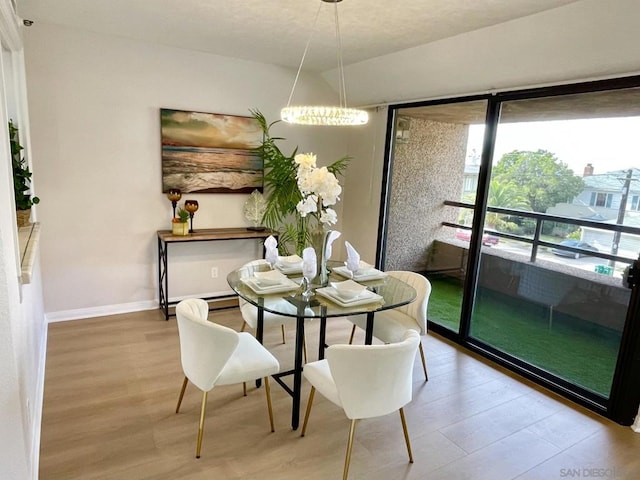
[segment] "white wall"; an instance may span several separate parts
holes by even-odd
[[[44,370],[43,349],[46,334],[40,284],[39,265],[36,257],[31,283],[27,285],[20,285],[20,261],[14,203],[9,142],[6,125],[10,117],[19,126],[23,145],[28,159],[28,125],[26,113],[26,98],[24,94],[24,76],[19,28],[8,0],[1,0],[0,5],[0,45],[2,49],[0,57],[0,123],[6,126],[0,130],[0,367],[0,474],[0,478],[8,480],[23,480],[37,477],[42,389],[42,378]]]
[[[369,110],[369,122],[366,126],[355,127],[349,131],[348,153],[355,159],[350,163],[344,184],[343,205],[343,236],[342,240],[347,239],[358,251],[362,260],[373,264],[376,259],[377,240],[384,154],[384,145],[388,110],[385,106]]]
[[[371,105],[509,89],[545,84],[566,83],[581,80],[640,73],[640,30],[637,25],[640,14],[640,3],[636,0],[583,0],[548,11],[366,61],[346,67],[345,75],[350,86],[349,99],[353,105]],[[328,72],[326,78],[335,78],[335,72]]]
[[[170,228],[171,205],[161,190],[161,169],[159,111],[161,107],[248,116],[250,108],[259,108],[271,122],[279,118],[279,111],[288,98],[295,72],[279,67],[136,42],[38,23],[24,31],[34,170],[41,202],[37,209],[42,226],[42,263],[45,309],[50,319],[64,319],[155,307],[157,296],[156,230]],[[262,252],[255,241],[235,241],[171,247],[170,297],[228,292],[226,273]],[[312,129],[278,124],[272,133],[288,139],[280,145],[288,153],[296,146],[318,154],[319,163],[328,163],[346,154],[346,134],[339,128]],[[248,195],[234,194],[186,195],[199,201],[200,207],[194,218],[194,228],[248,226],[241,212]],[[324,82],[306,78],[296,87],[296,97],[310,101],[336,96]],[[219,266],[219,279],[213,280],[210,276],[211,266]]]

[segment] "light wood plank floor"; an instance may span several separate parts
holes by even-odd
[[[219,387],[210,393],[201,460],[194,457],[201,395],[194,386],[189,386],[179,415],[174,413],[182,377],[176,321],[165,321],[158,310],[49,325],[41,444],[40,475],[41,480],[106,479],[212,479],[321,480],[341,478],[349,422],[340,409],[317,395],[305,438],[290,429],[290,397],[272,381],[276,433],[270,433],[263,389],[250,388],[245,398],[240,387]],[[405,408],[416,463],[408,463],[398,414],[358,423],[349,479],[429,479],[518,480],[572,478],[640,479],[640,434],[593,414],[480,359],[432,334],[424,339],[430,378],[425,384],[418,358],[414,367],[414,401]],[[293,331],[287,331],[288,344],[281,344],[279,328],[271,328],[265,333],[265,344],[279,359],[284,370],[292,365]],[[351,324],[344,320],[329,321],[328,343],[345,343]],[[238,308],[211,313],[213,320],[239,330],[241,320]],[[306,331],[312,359],[317,353],[317,322],[312,322]],[[305,384],[302,407],[306,406],[309,387]]]

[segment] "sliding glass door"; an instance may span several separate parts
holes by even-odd
[[[631,292],[623,277],[640,252],[640,93],[640,77],[620,82],[605,82],[398,106],[392,109],[393,131],[383,204],[387,211],[382,254],[384,268],[420,271],[431,281],[433,287],[428,312],[430,328],[603,413],[629,386],[616,384],[615,377],[630,367],[619,359],[640,346],[640,332],[629,337]]]
[[[462,296],[467,271],[468,249],[474,210],[448,207],[445,202],[452,199],[474,203],[477,188],[481,147],[468,150],[471,127],[483,127],[487,104],[486,100],[471,100],[457,103],[403,108],[397,112],[393,160],[385,254],[385,270],[411,270],[425,274],[438,294],[432,297],[429,307],[429,319],[456,333],[460,325]],[[452,225],[460,222],[461,228],[442,228],[443,222]]]
[[[621,90],[508,101],[502,102],[493,155],[483,229],[504,235],[495,249],[481,251],[475,300],[468,336],[513,358],[588,393],[605,399],[609,397],[631,290],[622,284],[623,273],[640,252],[640,217],[631,209],[633,196],[640,193],[640,162],[636,132],[640,132],[640,116],[636,111],[640,96],[640,89]]]

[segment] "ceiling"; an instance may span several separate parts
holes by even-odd
[[[35,22],[30,28],[38,28],[39,23],[47,23],[176,47],[295,68],[299,65],[304,47],[310,36],[316,13],[321,6],[315,34],[303,66],[308,70],[323,71],[337,67],[333,4],[314,0],[16,0],[18,16]],[[569,4],[578,0],[345,0],[338,3],[339,20],[345,65],[392,53]]]

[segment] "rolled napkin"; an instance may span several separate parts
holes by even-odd
[[[317,274],[317,259],[315,250],[311,247],[308,247],[303,250],[302,255],[303,262],[302,265],[302,273],[305,278],[310,279],[314,278]]]
[[[277,240],[271,235],[264,241],[265,253],[265,259],[269,264],[272,269],[278,260]]]
[[[331,230],[333,231],[330,231],[326,241],[325,254],[325,258],[326,260],[330,259],[330,258],[332,254],[332,244],[336,239],[340,237],[341,233],[341,232],[335,230]]]
[[[347,241],[345,241],[345,245],[347,253],[347,261],[345,262],[347,269],[351,271],[352,273],[356,273],[360,267],[360,255],[351,244]]]

